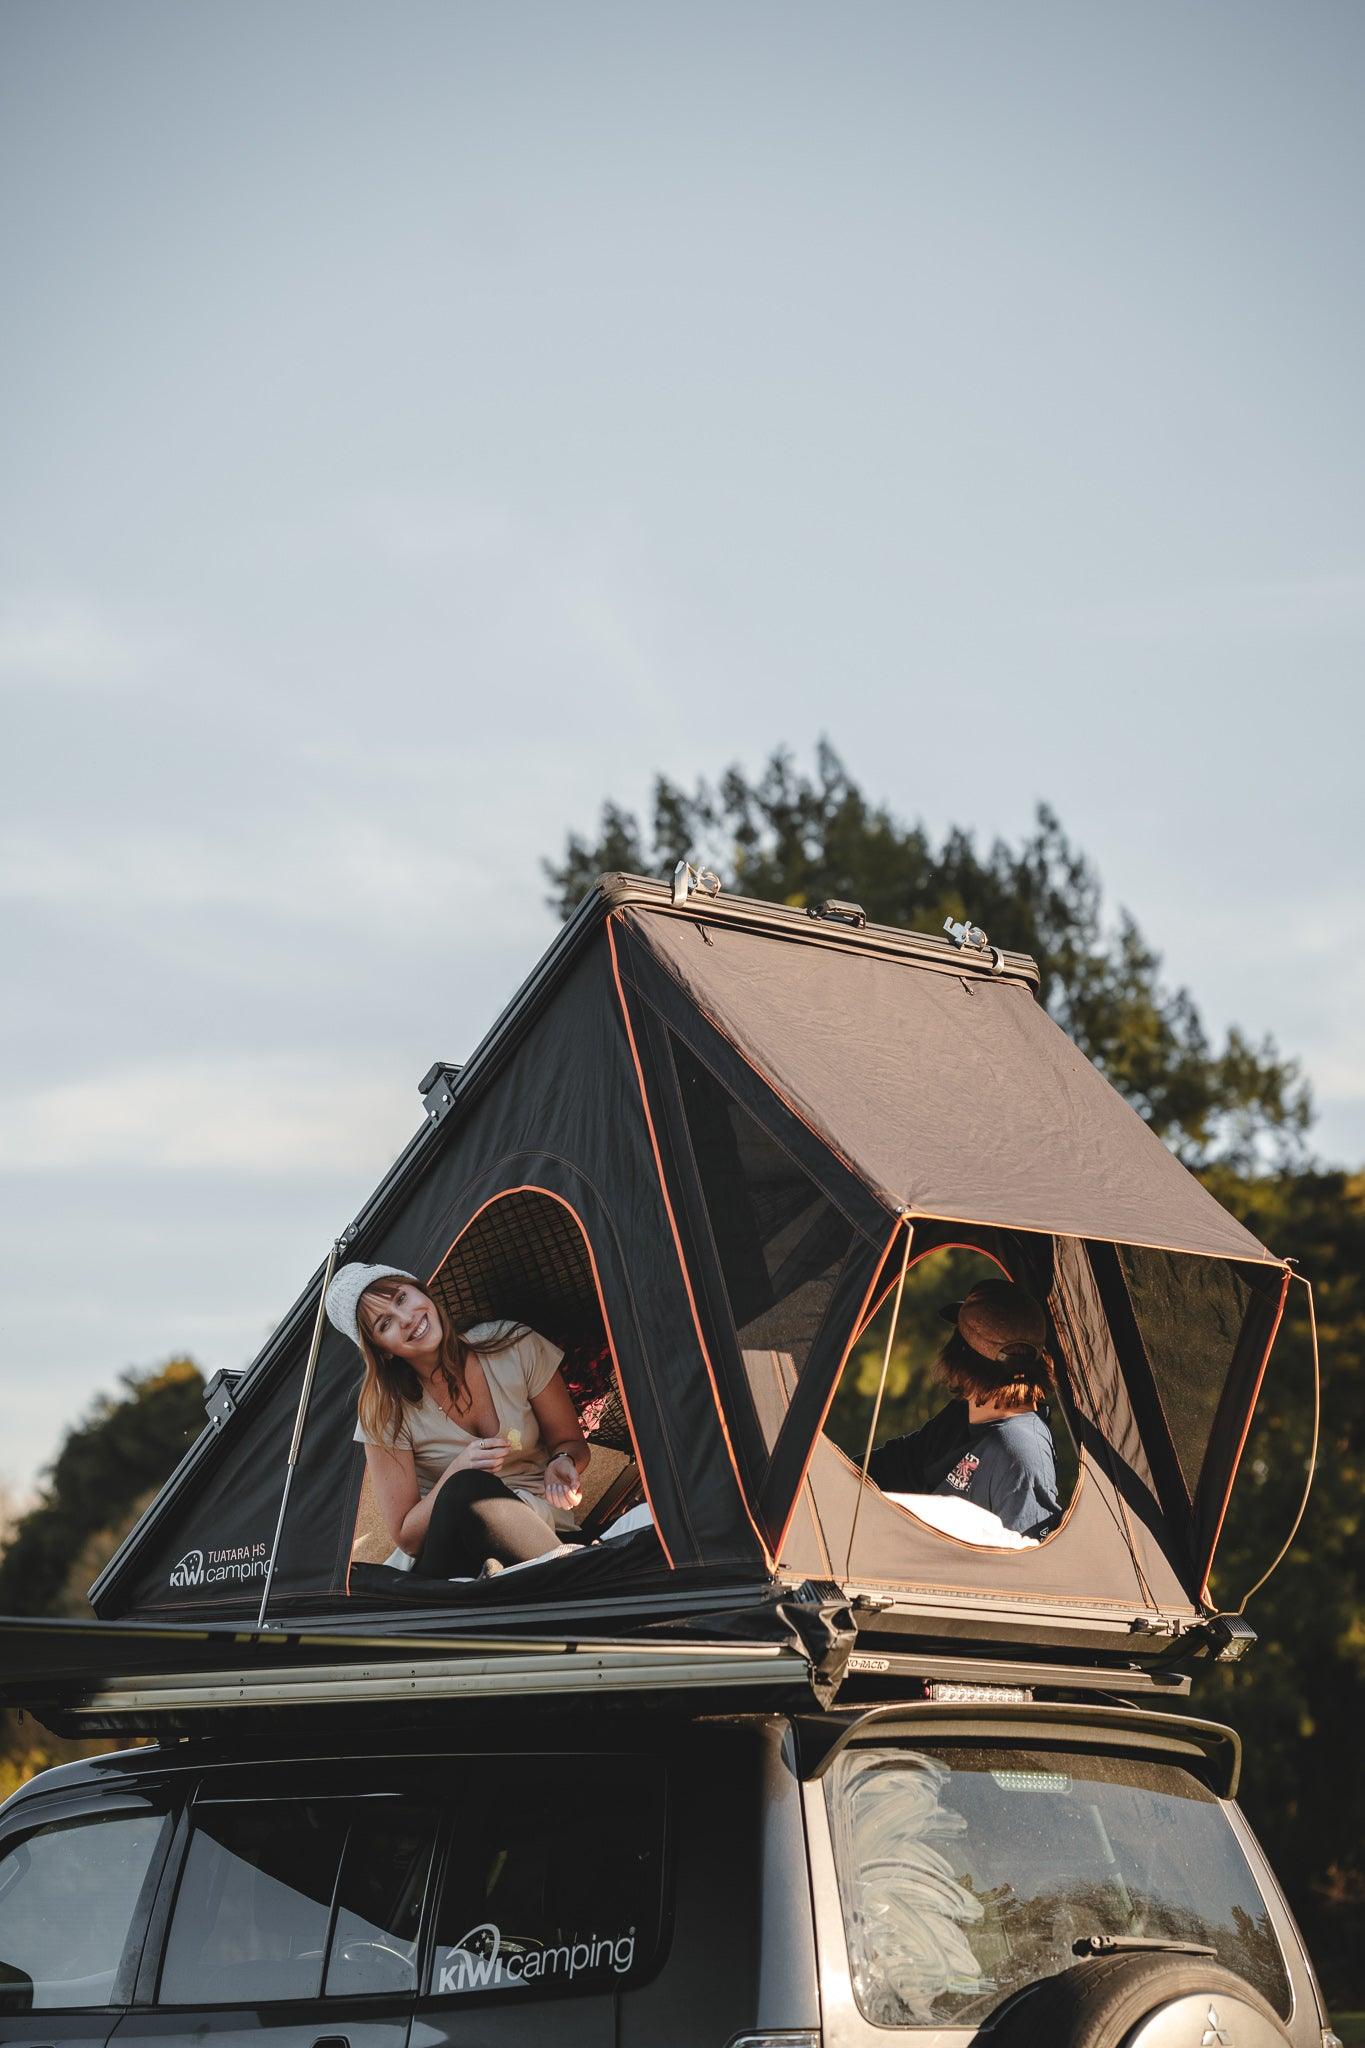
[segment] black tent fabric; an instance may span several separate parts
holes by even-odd
[[[955,954],[948,942],[833,928],[794,912],[722,898],[677,909],[661,885],[607,877],[518,996],[346,1238],[345,1255],[415,1271],[454,1319],[513,1316],[545,1331],[587,1374],[580,1405],[643,1491],[655,1532],[645,1552],[664,1573],[810,1575],[960,1601],[1061,1602],[1099,1614],[1192,1614],[1206,1594],[1206,1575],[1288,1283],[1285,1269],[1189,1176],[1035,1004],[1027,961]],[[866,1489],[852,1535],[860,1477],[822,1433],[845,1360],[897,1273],[908,1230],[916,1258],[945,1242],[970,1242],[1045,1301],[1082,1474],[1062,1526],[1035,1551],[1008,1551],[955,1541]],[[240,1385],[234,1412],[200,1442],[91,1592],[100,1616],[221,1617],[254,1612],[265,1583],[320,1275]],[[353,1599],[407,1598],[356,1543],[365,1462],[352,1438],[360,1367],[353,1347],[326,1330],[270,1586],[272,1613],[325,1613]],[[610,1543],[583,1582],[611,1583]]]

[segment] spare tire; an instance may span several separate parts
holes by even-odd
[[[1230,1971],[1201,1957],[1166,1954],[1118,1954],[1088,1961],[1037,1983],[1009,2004],[982,2039],[993,2048],[1284,2048],[1291,2038],[1284,2024],[1261,1995]]]

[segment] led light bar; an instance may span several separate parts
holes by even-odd
[[[1011,1703],[1025,1704],[1033,1700],[1033,1691],[1030,1687],[998,1685],[941,1680],[934,1680],[927,1683],[927,1697],[935,1702],[960,1705]]]

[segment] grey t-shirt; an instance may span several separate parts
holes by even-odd
[[[1056,1475],[1055,1453],[1045,1409],[1009,1415],[994,1421],[971,1424],[966,1400],[953,1401],[920,1429],[892,1440],[873,1452],[868,1475],[885,1492],[956,1495],[996,1514],[1006,1527],[1028,1537],[1043,1538],[1056,1526],[1061,1514]]]

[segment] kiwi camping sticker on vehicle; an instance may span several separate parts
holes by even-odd
[[[531,1986],[570,1985],[582,1973],[596,1973],[607,1978],[628,1975],[636,1956],[636,1930],[633,1926],[618,1934],[589,1933],[550,1946],[503,1937],[497,1924],[489,1922],[473,1926],[454,1946],[438,1950],[433,1963],[432,1990],[437,1996]]]

